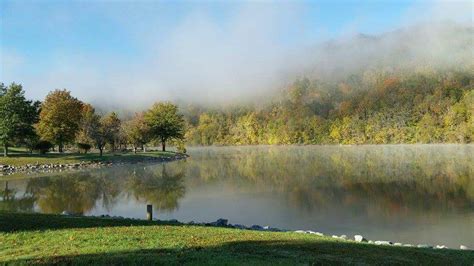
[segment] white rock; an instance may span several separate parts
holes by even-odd
[[[375,241],[374,243],[377,245],[392,245],[392,242],[388,241]]]
[[[307,231],[307,233],[312,234],[319,236],[323,236],[325,235],[319,232],[316,232],[312,231],[308,230],[310,231]]]
[[[297,230],[293,232],[297,233],[306,233],[306,231],[302,230]]]
[[[469,248],[468,247],[464,245],[460,245],[460,249],[463,250],[469,250]]]
[[[354,238],[356,242],[367,242],[367,238],[366,240],[363,236],[359,235],[355,235]]]
[[[436,247],[434,248],[439,249],[447,249],[447,246],[443,245],[436,245]]]
[[[420,244],[416,246],[419,248],[432,248],[432,246],[424,244]]]
[[[345,239],[343,240],[347,239],[347,236],[346,235],[342,235],[338,238]]]
[[[397,242],[393,244],[395,245],[393,246],[402,246],[402,243]]]

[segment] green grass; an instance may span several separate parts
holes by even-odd
[[[160,152],[162,151],[139,153],[136,154],[132,153],[104,153],[102,157],[97,153],[80,154],[78,153],[66,153],[62,154],[56,153],[49,153],[44,155],[33,153],[34,154],[25,153],[21,153],[14,150],[8,157],[0,157],[0,164],[3,164],[17,166],[22,166],[28,164],[59,164],[78,163],[83,161],[87,162],[94,161],[128,162],[139,162],[149,158],[166,157],[174,155],[174,152]]]
[[[54,263],[65,264],[127,264],[146,265],[150,264],[177,265],[187,264],[240,265],[350,264],[441,265],[474,265],[474,251],[424,249],[387,246],[378,246],[304,234],[250,231],[225,228],[191,226],[178,224],[166,224],[154,222],[127,220],[112,220],[83,217],[79,218],[38,214],[17,214],[0,212],[0,264],[26,264],[35,263],[50,264]]]

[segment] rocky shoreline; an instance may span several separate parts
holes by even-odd
[[[18,173],[32,174],[37,173],[48,173],[57,172],[78,170],[85,169],[92,169],[120,165],[142,163],[164,162],[168,162],[185,159],[190,156],[178,153],[173,156],[167,157],[144,157],[139,160],[135,161],[124,160],[104,161],[100,161],[96,160],[92,161],[84,161],[72,163],[64,164],[42,164],[38,163],[32,164],[28,164],[21,166],[17,166],[2,164],[0,164],[0,176],[6,176]]]
[[[165,220],[153,219],[153,221],[171,224],[218,227],[231,228],[241,230],[266,231],[271,232],[289,232],[305,234],[309,234],[322,237],[329,237],[343,241],[351,241],[361,243],[377,245],[397,246],[404,247],[420,248],[443,249],[452,249],[444,245],[435,245],[435,246],[424,244],[406,244],[383,240],[368,240],[361,235],[354,235],[354,238],[348,238],[347,235],[326,235],[320,232],[308,230],[289,230],[266,226],[257,225],[247,226],[240,224],[230,224],[227,219],[221,218],[213,222],[196,222],[192,221],[187,223],[185,222],[181,222],[175,219],[169,220]],[[122,220],[126,219],[131,220],[143,220],[136,218],[127,218],[120,216],[99,215],[101,216],[84,216],[88,217],[106,219],[118,219]],[[470,248],[464,245],[460,245],[458,249],[465,250],[471,250]],[[63,211],[62,215],[72,216],[76,216]],[[81,215],[76,217],[82,217]]]

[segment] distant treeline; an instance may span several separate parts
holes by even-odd
[[[301,78],[283,90],[267,104],[227,108],[206,108],[194,106],[186,106],[183,111],[188,124],[186,136],[188,144],[201,145],[287,144],[375,144],[398,143],[471,143],[474,139],[474,72],[471,67],[458,70],[434,70],[426,69],[409,72],[405,71],[368,71],[337,81],[324,81]]]
[[[180,151],[184,151],[184,142],[191,145],[243,145],[266,144],[367,144],[410,143],[472,143],[474,139],[474,71],[469,67],[458,70],[433,70],[427,69],[409,72],[405,71],[368,71],[337,81],[326,81],[301,78],[278,93],[270,95],[265,103],[221,108],[202,107],[194,105],[179,106],[168,102],[157,103],[144,112],[139,112],[128,119],[120,119],[115,111],[104,115],[96,113],[94,107],[75,98],[66,90],[51,91],[41,103],[25,99],[24,91],[21,85],[13,83],[7,87],[0,82],[0,143],[7,157],[9,146],[21,146],[44,153],[56,145],[61,153],[64,147],[77,149],[86,152],[94,146],[102,153],[105,147],[113,151],[131,146],[134,150],[145,149],[146,145],[161,145],[164,151],[166,142],[173,141]]]

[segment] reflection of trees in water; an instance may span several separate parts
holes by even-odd
[[[65,211],[76,213],[84,213],[94,208],[98,201],[102,201],[103,207],[110,211],[122,193],[142,202],[153,204],[157,210],[175,210],[185,193],[184,176],[188,176],[191,185],[206,184],[225,180],[239,189],[248,189],[249,185],[254,189],[262,191],[272,191],[285,195],[290,203],[301,209],[323,209],[335,206],[343,206],[355,211],[385,213],[389,216],[394,214],[401,215],[405,212],[420,210],[441,211],[461,211],[474,209],[474,146],[371,146],[339,147],[335,146],[297,147],[262,147],[236,148],[226,147],[193,151],[190,160],[155,166],[131,165],[78,173],[66,173],[60,176],[29,179],[26,192],[23,196],[9,188],[4,189],[0,208],[12,210],[32,210],[35,201],[43,212],[58,213]]]
[[[184,196],[185,192],[184,179],[183,181],[184,174],[184,170],[173,171],[174,169],[170,169],[164,164],[157,167],[135,168],[132,174],[127,180],[126,185],[128,191],[136,200],[152,204],[155,209],[160,210],[175,210],[178,206],[179,200]]]
[[[46,213],[59,213],[63,211],[66,211],[77,214],[82,214],[94,208],[97,201],[100,197],[103,187],[99,179],[86,172],[70,174],[66,177],[59,176],[44,178],[34,178],[29,181],[27,187],[27,191],[35,196],[36,202],[42,211]]]
[[[462,210],[474,208],[474,146],[461,145],[455,146],[445,145],[439,146],[366,146],[344,147],[333,146],[299,147],[281,147],[219,148],[212,152],[208,150],[194,154],[189,161],[189,175],[199,177],[200,181],[210,182],[224,178],[229,178],[238,185],[244,180],[266,191],[270,190],[286,193],[288,200],[300,208],[308,209],[329,207],[335,204],[350,207],[355,210],[362,208],[377,208],[388,213],[404,212],[412,209],[434,210]],[[232,159],[228,158],[231,153]]]
[[[0,210],[5,211],[32,211],[33,209],[35,199],[32,195],[28,194],[24,194],[23,196],[19,197],[17,195],[17,191],[9,187],[9,182],[5,180],[4,186],[1,192],[2,199],[0,202]]]
[[[185,191],[183,179],[184,174],[182,165],[177,165],[168,168],[163,165],[144,167],[120,167],[75,173],[68,173],[63,175],[28,179],[25,195],[21,199],[14,198],[15,192],[7,187],[3,193],[2,209],[21,210],[26,210],[26,207],[19,207],[28,204],[28,210],[32,210],[35,202],[44,213],[60,213],[64,211],[76,214],[83,214],[92,210],[99,201],[106,210],[110,211],[116,203],[121,194],[132,195],[138,200],[153,204],[155,208],[163,210],[172,210],[177,208],[179,199],[183,198]]]

